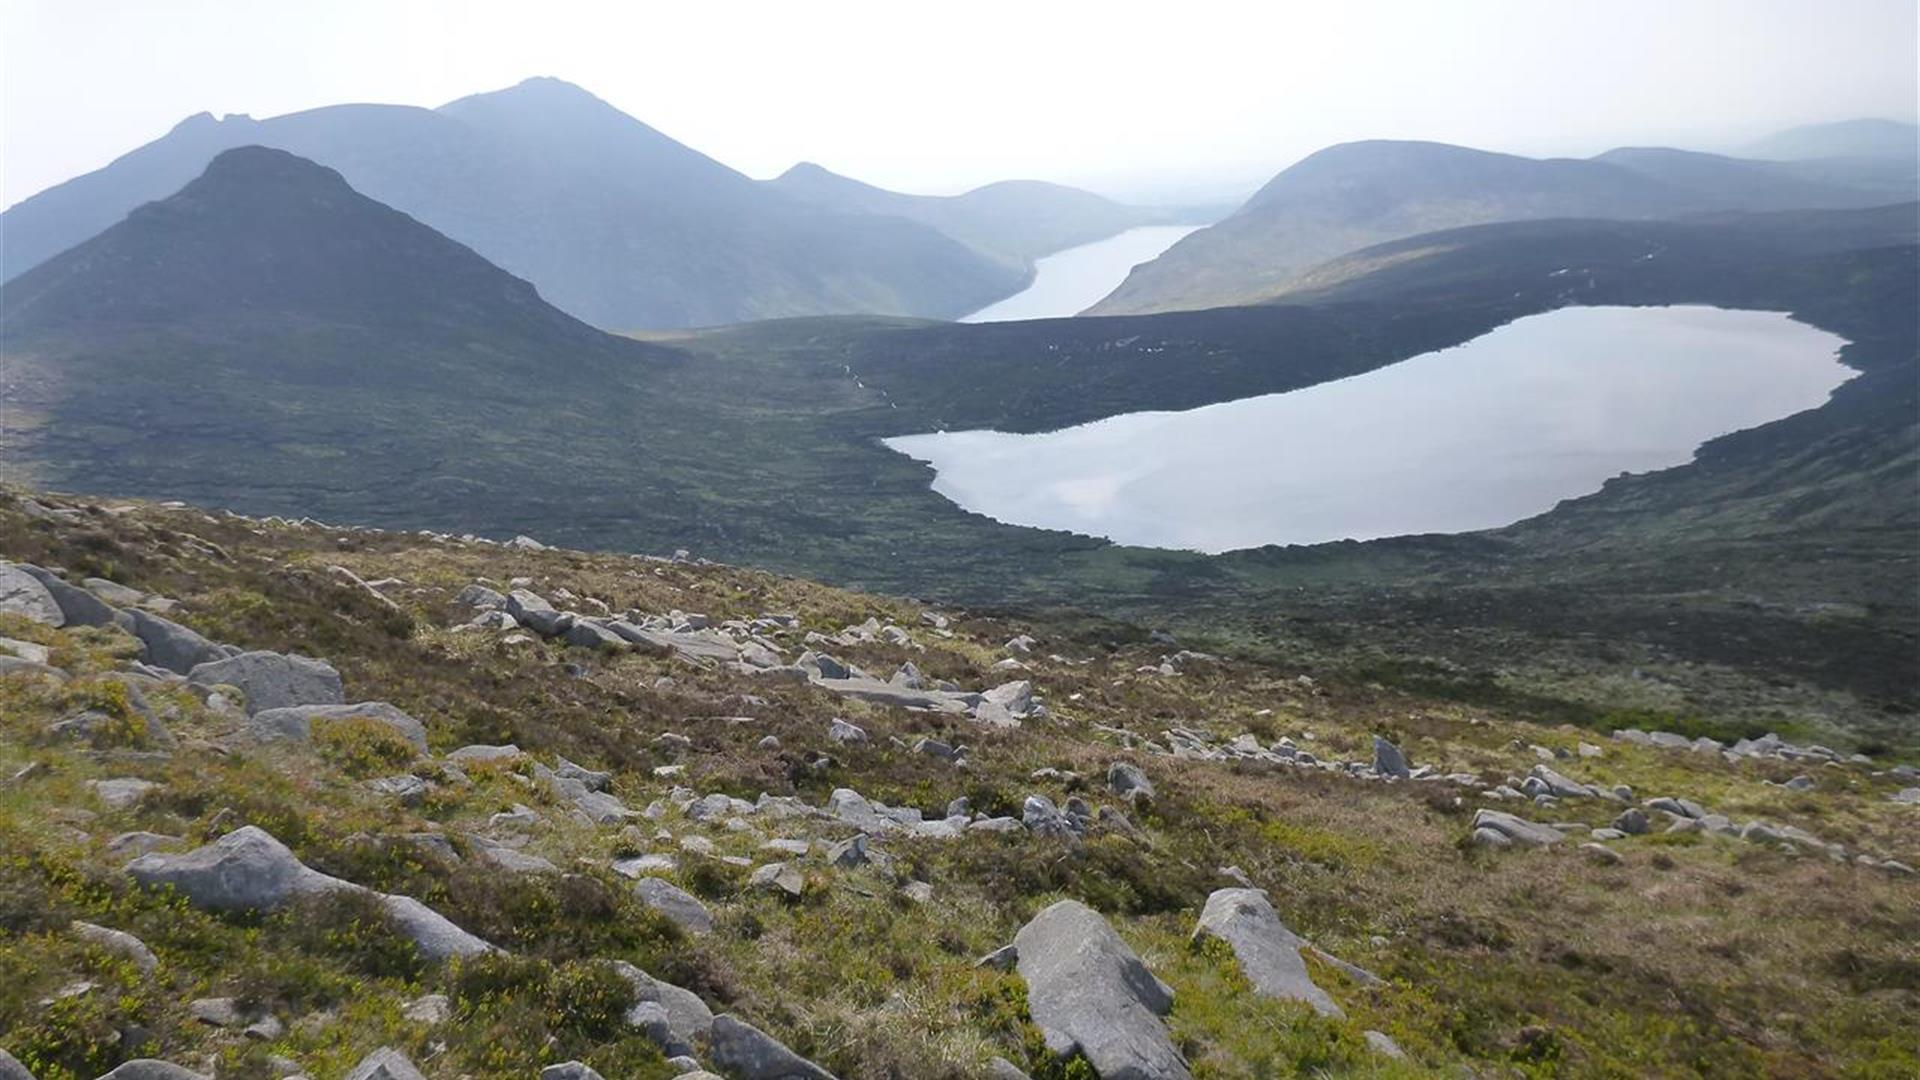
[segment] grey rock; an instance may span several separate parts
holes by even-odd
[[[132,857],[146,854],[161,846],[180,841],[179,837],[144,831],[134,831],[119,834],[108,841],[105,849],[111,854],[122,857]]]
[[[584,1063],[577,1061],[570,1061],[544,1067],[540,1074],[540,1080],[605,1080],[598,1072]]]
[[[1559,842],[1562,838],[1562,833],[1548,826],[1528,821],[1500,811],[1483,808],[1476,811],[1472,824],[1476,835],[1482,831],[1490,831],[1504,837],[1511,843],[1533,847],[1547,846]]]
[[[345,1080],[424,1080],[423,1076],[408,1058],[397,1050],[390,1047],[381,1047],[363,1058],[347,1076]]]
[[[1384,1033],[1377,1030],[1365,1030],[1362,1035],[1372,1049],[1386,1057],[1396,1060],[1406,1060],[1406,1055],[1391,1038]]]
[[[1019,954],[1017,946],[1009,943],[983,956],[976,961],[975,966],[1001,971],[1013,971],[1017,965]]]
[[[1155,797],[1155,786],[1138,766],[1125,762],[1112,762],[1109,767],[1107,775],[1108,788],[1116,795],[1131,801],[1142,799],[1150,800]]]
[[[526,853],[510,846],[482,843],[477,846],[477,853],[482,861],[510,873],[521,874],[553,874],[559,872],[559,868],[551,861],[543,857]]]
[[[699,899],[659,877],[645,877],[635,881],[634,892],[648,907],[660,913],[688,933],[699,935],[711,933],[713,926],[712,914]]]
[[[35,1080],[31,1073],[16,1059],[3,1048],[0,1048],[0,1080]]]
[[[1017,969],[1027,985],[1029,1011],[1051,1051],[1063,1057],[1077,1049],[1104,1080],[1189,1080],[1191,1075],[1161,1019],[1172,1007],[1172,995],[1096,912],[1075,900],[1062,900],[1041,911],[1016,935]]]
[[[451,1019],[453,1012],[450,998],[444,994],[432,993],[420,997],[406,1003],[402,1008],[402,1017],[411,1022],[431,1026],[441,1024]]]
[[[1380,775],[1404,779],[1410,777],[1410,771],[1407,761],[1399,748],[1395,744],[1376,734],[1373,738],[1373,770]]]
[[[18,570],[38,580],[60,610],[64,626],[106,626],[118,622],[118,611],[90,592],[70,584],[48,571],[30,564],[15,564]],[[4,574],[0,571],[0,594],[4,593]],[[0,595],[0,610],[5,610],[3,595]]]
[[[134,609],[127,611],[132,623],[132,632],[143,644],[142,657],[150,664],[181,675],[187,674],[199,665],[219,660],[228,655],[227,650],[189,628],[150,612]]]
[[[264,742],[283,741],[310,742],[313,724],[357,719],[372,720],[388,726],[421,751],[425,751],[427,744],[425,727],[421,722],[394,706],[384,702],[364,702],[350,705],[297,705],[265,709],[254,713],[247,721],[248,732],[254,739]]]
[[[95,577],[89,577],[82,580],[82,587],[110,605],[124,607],[137,605],[146,599],[147,595],[141,591],[107,579]]]
[[[467,764],[479,762],[503,762],[512,761],[524,756],[524,752],[514,744],[497,745],[479,744],[471,744],[459,748],[446,754],[446,760],[459,764]]]
[[[758,867],[750,876],[748,884],[750,888],[781,892],[789,897],[798,898],[803,894],[805,884],[803,874],[786,862],[775,862]]]
[[[234,998],[227,997],[197,999],[189,1003],[188,1012],[196,1021],[216,1027],[240,1027],[247,1023],[247,1017]]]
[[[578,781],[591,791],[605,791],[610,787],[613,776],[612,772],[591,770],[560,757],[554,770],[557,776],[565,779]]]
[[[836,718],[830,724],[827,735],[829,740],[839,744],[864,743],[868,741],[868,734],[864,729],[845,720]]]
[[[937,758],[941,760],[950,762],[955,760],[959,755],[955,747],[948,743],[928,737],[921,737],[912,746],[913,752]]]
[[[1195,941],[1211,937],[1227,944],[1232,950],[1244,975],[1257,993],[1275,999],[1304,1001],[1322,1015],[1338,1017],[1345,1013],[1331,997],[1313,983],[1300,950],[1306,943],[1283,924],[1263,891],[1247,888],[1228,888],[1215,891],[1208,898],[1193,935]]]
[[[89,781],[89,785],[97,798],[111,809],[124,809],[135,804],[149,792],[158,788],[159,784],[146,780],[134,778],[115,778]]]
[[[1624,862],[1624,857],[1614,850],[1600,843],[1588,842],[1579,845],[1578,850],[1592,862],[1608,865],[1618,865]]]
[[[154,1059],[135,1059],[123,1063],[101,1076],[98,1080],[212,1080],[208,1076],[164,1060]]]
[[[131,961],[142,974],[152,974],[158,967],[158,958],[139,938],[127,932],[81,921],[76,921],[70,925],[75,936],[97,947]],[[0,1080],[4,1080],[4,1074],[0,1071]]]
[[[475,582],[464,587],[454,598],[454,603],[484,611],[503,609],[507,603],[507,597],[498,591]]]
[[[830,864],[842,868],[852,868],[869,864],[872,860],[868,848],[868,837],[862,833],[843,841],[832,844],[827,850],[827,858]]]
[[[17,564],[0,562],[0,613],[14,614],[53,627],[65,626],[66,618],[60,606],[40,580]]]
[[[612,967],[634,987],[636,1005],[626,1018],[630,1026],[648,1028],[648,1033],[667,1056],[692,1055],[694,1047],[707,1040],[714,1016],[697,994],[655,978],[626,961],[612,961]],[[656,1026],[663,1017],[666,1029],[662,1033]]]
[[[989,1080],[1031,1080],[1029,1074],[1003,1057],[994,1057],[986,1064],[986,1074]]]
[[[558,611],[541,596],[525,589],[515,589],[508,596],[504,610],[520,624],[546,637],[556,636],[566,631],[573,621],[573,617],[569,614]]]
[[[986,691],[981,695],[983,700],[999,706],[1012,716],[1023,719],[1032,713],[1034,706],[1032,682],[1025,680],[1018,680],[995,687]]]
[[[834,1080],[832,1074],[801,1057],[767,1034],[729,1014],[714,1017],[709,1039],[711,1060],[721,1073],[732,1080]]]
[[[1611,825],[1615,830],[1631,835],[1643,835],[1651,831],[1651,822],[1645,813],[1637,808],[1630,808],[1616,817]]]
[[[1529,780],[1539,780],[1545,787],[1547,793],[1559,798],[1578,798],[1591,797],[1594,793],[1590,788],[1560,774],[1543,764],[1536,764],[1530,772]]]
[[[396,799],[403,805],[412,806],[421,803],[432,788],[425,780],[410,774],[397,774],[365,781],[365,786],[376,793]]]
[[[233,685],[245,693],[248,715],[290,706],[309,705],[340,705],[345,703],[340,676],[332,666],[320,660],[265,651],[250,651],[228,658],[195,665],[188,673],[189,682],[204,686]]]

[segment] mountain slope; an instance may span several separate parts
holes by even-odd
[[[1339,145],[1320,151],[1279,174],[1235,214],[1180,241],[1159,258],[1141,266],[1090,314],[1137,313],[1255,302],[1275,294],[1300,272],[1335,256],[1406,236],[1488,222],[1566,217],[1625,219],[1663,218],[1710,210],[1849,207],[1887,201],[1883,196],[1779,173],[1755,164],[1677,151],[1629,150],[1591,160],[1538,160],[1435,143],[1375,141]]]
[[[142,488],[247,500],[261,489],[354,490],[366,485],[398,500],[525,482],[563,466],[569,443],[621,425],[637,395],[680,359],[677,352],[604,334],[543,302],[532,287],[413,219],[354,192],[336,172],[279,150],[251,146],[224,152],[179,193],[138,209],[120,224],[0,287],[10,465],[33,459],[52,482],[86,485],[110,476]]]
[[[953,196],[922,196],[894,192],[842,176],[813,163],[799,163],[768,184],[796,198],[840,210],[894,215],[925,223],[971,247],[1023,268],[1041,256],[1108,237],[1133,226],[1164,221],[1164,215],[1156,211],[1123,205],[1079,189],[1038,181],[1002,181]]]
[[[551,303],[596,325],[624,328],[700,325],[782,315],[857,312],[953,316],[1015,291],[1023,275],[921,224],[887,216],[837,212],[787,198],[636,121],[575,86],[538,78],[506,90],[464,98],[436,110],[349,104],[269,119],[192,117],[164,137],[96,171],[24,201],[0,216],[5,275],[9,279],[106,227],[141,203],[166,196],[199,172],[217,151],[248,143],[278,147],[338,169],[357,190],[425,222],[536,285]]]

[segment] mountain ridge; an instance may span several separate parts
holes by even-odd
[[[4,278],[11,278],[108,227],[138,205],[169,195],[201,171],[214,154],[237,145],[267,143],[336,168],[359,190],[434,227],[537,286],[556,306],[604,328],[680,327],[783,315],[865,311],[947,317],[966,313],[1018,289],[1025,276],[929,227],[899,218],[833,212],[788,199],[615,109],[587,92],[557,80],[530,80],[515,87],[461,98],[436,110],[384,105],[333,105],[264,120],[196,114],[165,135],[94,171],[24,200],[0,216]]]

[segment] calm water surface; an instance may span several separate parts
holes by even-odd
[[[1843,339],[1776,313],[1699,307],[1591,307],[1564,309],[1519,320],[1469,342],[1336,382],[1177,412],[1136,412],[1041,435],[970,431],[892,437],[886,445],[935,467],[934,490],[970,510],[1008,523],[1066,530],[1136,545],[1217,552],[1269,544],[1297,544],[1494,528],[1545,512],[1564,499],[1591,493],[1613,475],[1684,465],[1703,441],[1818,406],[1854,373],[1836,360]]]
[[[960,319],[964,322],[992,322],[1072,316],[1100,301],[1120,285],[1134,266],[1154,258],[1199,226],[1150,226],[1131,229],[1103,240],[1076,247],[1036,260],[1036,276],[1029,288]]]

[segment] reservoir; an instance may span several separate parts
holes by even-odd
[[[1036,274],[1032,283],[1023,291],[961,318],[961,322],[992,322],[1072,316],[1102,300],[1123,281],[1134,266],[1153,259],[1200,226],[1149,226],[1133,228],[1106,239],[1068,249],[1036,260]]]
[[[1608,477],[1686,464],[1704,441],[1818,406],[1854,373],[1836,359],[1844,340],[1778,313],[1687,307],[1573,307],[1521,319],[1465,343],[1342,380],[1183,411],[1129,413],[1049,433],[949,432],[892,437],[886,445],[934,467],[933,489],[962,507],[1007,523],[1071,531],[1133,545],[1217,552],[1273,544],[1301,544],[1495,528],[1543,513],[1562,500],[1595,492]]]

